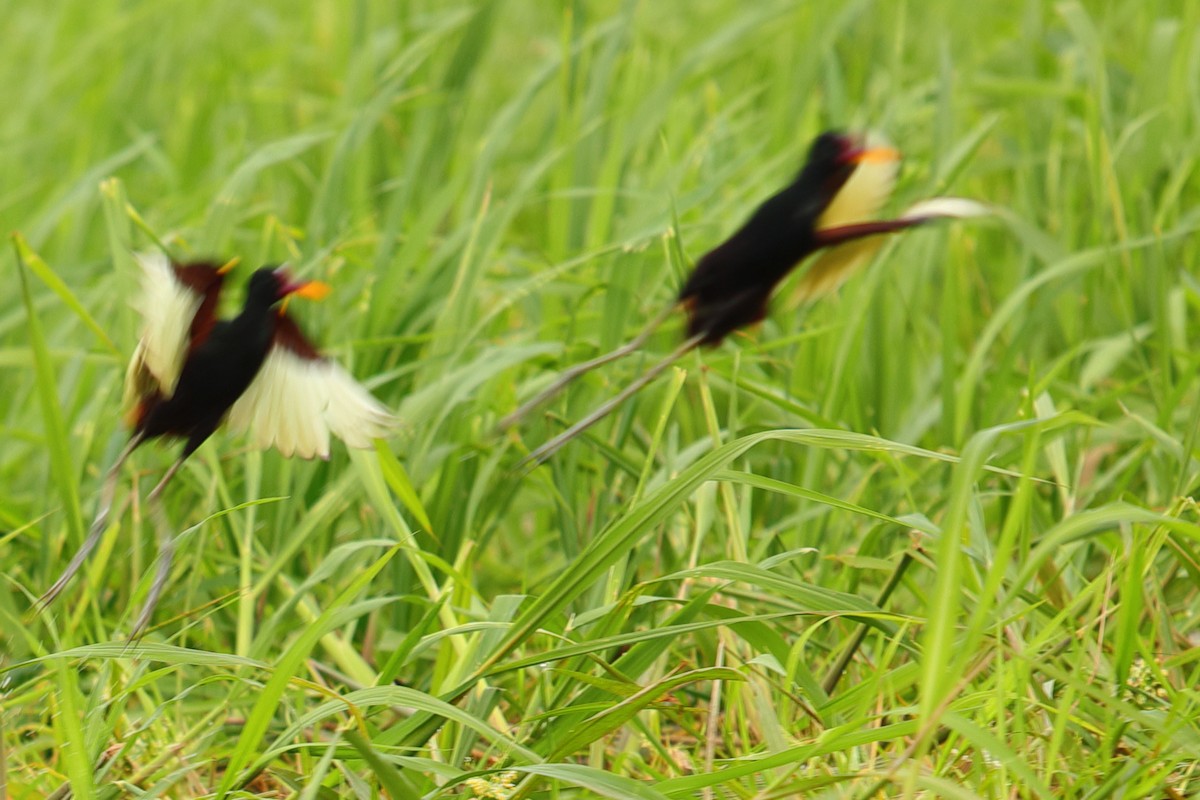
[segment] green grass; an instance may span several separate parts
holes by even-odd
[[[471,797],[507,782],[517,798],[1186,797],[1200,788],[1200,577],[1198,329],[1200,240],[1200,5],[1162,2],[633,2],[142,2],[63,0],[1,6],[0,218],[18,237],[6,251],[0,309],[0,742],[0,780],[12,798],[74,797]],[[135,498],[51,613],[26,616],[82,538],[106,467],[121,447],[120,382],[137,334],[130,253],[158,239],[182,255],[243,256],[243,268],[286,259],[336,285],[327,302],[298,307],[308,328],[403,417],[403,431],[379,450],[295,463],[220,434],[198,452],[167,494],[167,512],[182,538],[170,589],[144,642],[123,641],[153,569],[154,531]],[[806,310],[788,304],[786,286],[764,325],[693,357],[537,471],[521,474],[519,458],[608,395],[682,335],[676,321],[653,338],[649,353],[592,374],[513,434],[494,437],[491,426],[563,366],[619,343],[671,298],[690,265],[794,172],[813,134],[832,126],[885,131],[908,159],[893,208],[940,192],[984,199],[1009,211],[1001,222],[947,225],[902,236],[836,295]],[[119,498],[143,496],[173,457],[173,448],[144,447],[126,469]]]

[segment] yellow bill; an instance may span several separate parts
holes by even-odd
[[[314,280],[305,282],[299,285],[291,294],[295,296],[311,300],[318,301],[322,300],[329,295],[332,289],[330,285],[321,281]]]
[[[851,159],[852,162],[858,164],[887,164],[898,162],[901,158],[901,154],[897,149],[886,146],[878,146],[862,150]]]

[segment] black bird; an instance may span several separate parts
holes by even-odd
[[[693,348],[702,345],[715,346],[734,331],[764,319],[770,298],[781,281],[800,263],[820,250],[824,254],[808,269],[796,291],[806,301],[834,289],[871,255],[881,242],[878,235],[908,228],[937,219],[974,217],[990,213],[981,203],[957,198],[937,198],[914,205],[895,220],[871,219],[891,194],[900,160],[899,152],[887,146],[869,146],[863,139],[838,132],[825,132],[813,141],[806,161],[793,182],[761,204],[741,228],[699,260],[672,305],[662,311],[633,340],[611,352],[569,368],[553,384],[500,422],[502,428],[510,427],[581,374],[636,350],[675,308],[682,307],[687,315],[686,341],[618,394],[561,434],[532,452],[524,461],[540,462],[601,418]]]
[[[228,418],[231,428],[250,431],[259,447],[275,446],[285,455],[328,458],[330,432],[354,447],[370,447],[374,438],[385,437],[394,421],[389,412],[337,364],[322,357],[279,303],[292,295],[320,299],[330,288],[318,281],[294,281],[285,268],[261,268],[250,276],[242,312],[230,320],[217,320],[216,312],[225,273],[236,261],[221,267],[209,262],[175,264],[155,253],[137,258],[142,270],[142,295],[139,306],[146,325],[126,374],[125,393],[130,439],[107,473],[98,513],[83,544],[64,572],[38,602],[42,608],[52,601],[80,568],[105,530],[121,467],[136,448],[148,440],[161,437],[184,439],[183,450],[147,497],[160,524],[161,507],[157,503],[164,488],[185,461]],[[159,524],[159,561],[152,587],[133,631],[136,636],[149,620],[170,572],[174,543]]]

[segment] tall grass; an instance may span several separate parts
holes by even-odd
[[[1200,5],[1167,3],[810,3],[466,2],[164,3],[68,0],[6,6],[0,42],[0,214],[13,236],[0,301],[0,565],[0,780],[13,798],[40,797],[472,797],[1186,797],[1200,785],[1197,462],[1197,158],[1200,151]],[[155,538],[138,502],[174,453],[146,446],[124,472],[121,513],[84,572],[48,614],[26,616],[80,540],[105,468],[124,442],[118,412],[123,361],[137,338],[130,251],[158,241],[181,256],[243,256],[244,268],[285,260],[337,287],[327,303],[298,308],[309,330],[403,417],[403,431],[379,450],[295,463],[221,434],[192,458],[166,498],[181,554],[154,628],[136,645],[122,637],[147,589]],[[678,323],[655,336],[647,354],[590,375],[516,433],[494,435],[494,423],[565,365],[621,342],[671,298],[691,263],[793,173],[814,133],[833,126],[884,131],[907,155],[896,205],[942,192],[980,198],[1007,209],[999,222],[913,232],[889,244],[870,268],[820,305],[797,309],[785,286],[763,326],[694,356],[536,472],[516,470],[520,457],[614,391],[680,337]]]

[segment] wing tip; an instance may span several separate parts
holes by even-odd
[[[903,220],[967,219],[994,216],[998,213],[996,209],[985,203],[967,198],[957,197],[935,197],[917,203],[909,207],[899,218]]]

